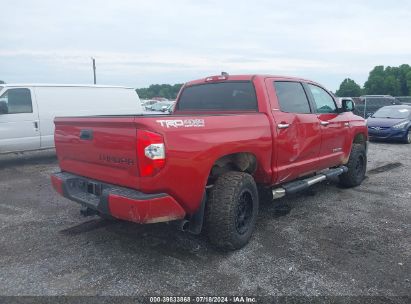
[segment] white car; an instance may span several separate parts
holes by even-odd
[[[134,88],[92,85],[62,85],[30,84],[26,85],[20,84],[0,84],[0,154],[5,153],[54,148],[54,117],[59,116],[79,116],[102,115],[143,114],[140,100]]]
[[[157,100],[143,100],[142,103],[143,108],[146,108],[144,109],[149,110],[151,107],[152,106],[158,102]]]

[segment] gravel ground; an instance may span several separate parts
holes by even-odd
[[[204,236],[195,236],[178,231],[170,224],[155,224],[143,226],[124,222],[112,222],[95,217],[83,218],[79,213],[79,205],[63,198],[53,191],[49,181],[49,174],[58,170],[54,153],[46,152],[0,156],[0,295],[269,295],[301,295],[305,296],[332,295],[410,296],[411,284],[410,252],[411,194],[411,145],[398,144],[370,143],[367,179],[359,188],[342,190],[335,182],[326,182],[313,186],[312,191],[281,199],[275,203],[287,203],[291,208],[290,213],[282,214],[274,203],[262,206],[254,236],[249,245],[237,252],[223,253],[212,247]]]

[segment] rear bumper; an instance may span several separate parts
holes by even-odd
[[[147,194],[139,191],[104,183],[65,172],[61,172],[52,174],[51,179],[54,189],[63,196],[80,204],[104,214],[120,219],[143,224],[148,223],[162,222],[183,219],[186,214],[183,208],[177,202],[174,198],[165,193],[151,194]]]

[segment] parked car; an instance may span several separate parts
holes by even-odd
[[[411,106],[405,105],[396,105],[392,106],[386,106],[381,108],[372,115],[367,120],[370,139],[374,140],[378,139],[383,140],[397,140],[409,144],[411,143]]]
[[[353,98],[349,97],[335,97],[335,98],[337,105],[337,106],[341,107],[343,102],[344,101],[349,104],[354,106],[353,110],[356,110],[356,104]],[[359,116],[361,116],[360,114]]]
[[[243,75],[239,76],[219,75],[193,81],[183,85],[172,116],[145,116],[129,115],[110,117],[56,118],[55,142],[61,172],[52,175],[51,180],[54,187],[60,194],[82,205],[82,215],[98,214],[143,224],[177,220],[182,229],[194,233],[200,233],[204,222],[210,241],[221,248],[233,250],[243,247],[250,239],[256,222],[260,200],[271,200],[306,189],[316,183],[338,175],[343,186],[352,187],[360,185],[366,172],[368,134],[365,120],[351,112],[354,105],[345,100],[339,108],[331,94],[320,85],[311,81],[297,78],[259,75]]]
[[[399,101],[402,103],[400,104],[411,105],[411,96],[397,96],[395,98]]]
[[[365,118],[369,117],[380,108],[384,106],[394,105],[398,105],[403,104],[394,97],[389,95],[364,95],[359,98],[355,98],[355,103],[356,105],[355,110],[355,114],[356,114]]]
[[[170,102],[166,109],[165,108],[165,112],[170,113],[172,113],[174,110],[175,102]]]
[[[159,101],[155,100],[144,100],[143,102],[142,100],[142,105],[143,109],[147,110],[151,110],[151,107]]]
[[[54,146],[54,116],[82,116],[116,114],[141,114],[142,110],[139,98],[136,92],[131,88],[109,86],[67,85],[3,84],[0,91],[0,154],[4,153],[53,148]]]
[[[150,110],[153,111],[166,112],[170,110],[170,108],[173,104],[174,103],[166,102],[159,102],[151,106]]]

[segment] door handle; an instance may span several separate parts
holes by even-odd
[[[278,129],[285,129],[289,127],[289,124],[285,123],[281,123],[277,125]]]
[[[38,121],[35,121],[33,122],[35,130],[37,131],[38,129]]]
[[[329,123],[328,121],[320,121],[320,123],[322,126],[326,126],[330,124]]]

